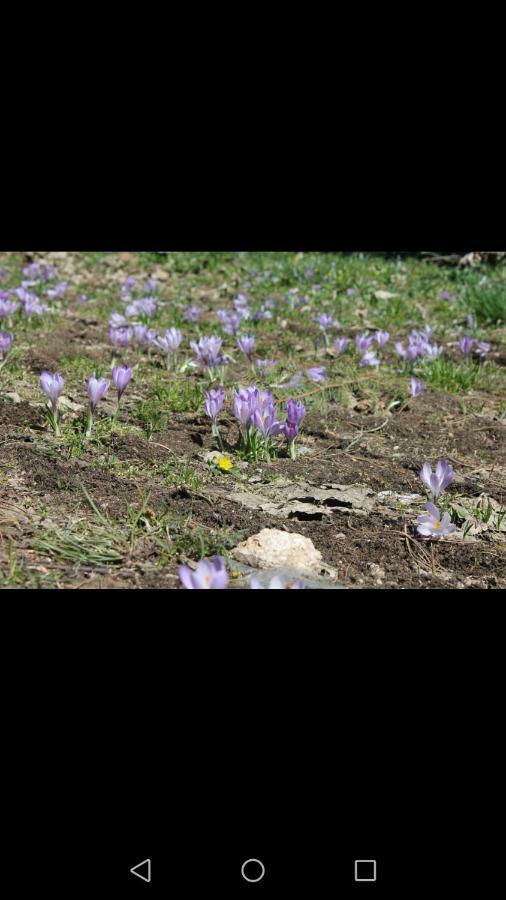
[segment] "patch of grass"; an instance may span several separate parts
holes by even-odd
[[[158,467],[157,470],[162,476],[167,486],[176,487],[186,487],[197,492],[203,486],[204,482],[198,472],[186,461],[175,460],[173,463],[167,463]]]
[[[482,372],[482,367],[473,361],[458,363],[441,355],[434,360],[423,360],[419,367],[421,376],[429,386],[453,393],[459,393],[467,391],[476,386],[480,379]]]
[[[115,540],[106,530],[96,527],[75,523],[62,528],[54,527],[46,530],[43,536],[37,540],[35,545],[36,549],[53,557],[69,560],[76,564],[92,566],[108,566],[117,565],[123,561],[124,553],[119,549]]]
[[[216,555],[228,557],[230,550],[246,537],[244,531],[235,531],[227,526],[216,529],[194,524],[191,513],[186,520],[171,518],[170,513],[165,522],[165,527],[167,540],[160,561],[160,565],[164,565],[175,557],[179,559],[183,554],[195,560]]]
[[[479,323],[489,323],[493,324],[506,323],[506,279],[491,281],[484,284],[474,281],[465,286],[462,299],[467,310],[473,313]]]

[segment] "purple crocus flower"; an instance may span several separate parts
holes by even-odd
[[[26,277],[31,279],[39,277],[40,271],[40,263],[36,262],[30,264],[23,268],[22,272]]]
[[[19,303],[11,300],[0,298],[0,319],[12,315],[16,312],[19,307]]]
[[[47,297],[53,298],[57,298],[62,297],[65,293],[68,286],[68,282],[62,281],[57,284],[55,288],[46,290]]]
[[[433,499],[437,499],[446,488],[454,480],[454,473],[452,467],[444,459],[440,459],[436,466],[435,472],[433,474],[431,467],[428,463],[424,463],[423,467],[419,474],[420,478],[431,494]]]
[[[213,423],[216,423],[217,416],[218,416],[222,409],[226,396],[224,389],[220,387],[219,388],[206,391],[205,396],[205,411]]]
[[[87,300],[88,299],[86,294],[80,294],[78,298],[79,302],[81,303],[85,303]]]
[[[473,346],[475,342],[474,338],[469,336],[465,336],[460,339],[459,344],[460,349],[463,355],[467,357],[471,353]]]
[[[121,314],[116,312],[112,312],[109,319],[109,324],[111,329],[116,329],[126,327],[128,326],[127,319]]]
[[[120,327],[116,328],[112,327],[109,330],[109,337],[112,344],[116,347],[123,347],[129,345],[133,337],[133,328],[129,326],[127,327]]]
[[[411,395],[414,397],[418,396],[424,391],[426,387],[425,383],[422,378],[411,377],[409,386]]]
[[[437,358],[441,355],[443,351],[442,347],[435,344],[427,344],[424,355],[429,359],[433,360]]]
[[[442,520],[440,511],[433,503],[429,502],[426,505],[427,515],[422,515],[417,517],[418,524],[417,529],[418,533],[424,537],[438,539],[456,531],[456,525],[451,523],[450,514],[446,511],[443,515]]]
[[[184,588],[189,589],[225,589],[228,585],[228,577],[225,566],[225,562],[223,558],[219,556],[215,556],[210,559],[206,559],[200,560],[195,571],[193,571],[186,565],[179,566],[179,577]]]
[[[65,382],[62,376],[58,374],[55,374],[45,371],[40,375],[39,383],[42,390],[50,400],[53,413],[56,413],[58,401],[59,397],[63,391]]]
[[[121,286],[121,291],[124,293],[128,293],[132,291],[135,287],[136,283],[136,278],[133,276],[129,276],[124,281]]]
[[[51,265],[45,265],[42,270],[40,276],[40,280],[44,282],[48,281],[56,275],[56,269]]]
[[[202,313],[202,309],[194,305],[188,305],[185,309],[183,317],[185,320],[194,322],[198,321]]]
[[[154,342],[156,346],[163,350],[167,354],[174,354],[180,346],[183,336],[180,330],[174,327],[172,327],[166,331],[164,335],[156,338]]]
[[[132,376],[132,370],[123,364],[122,366],[112,368],[112,380],[117,391],[118,404]]]
[[[108,390],[110,385],[110,382],[102,378],[98,379],[94,376],[90,376],[88,380],[87,391],[91,413],[94,413],[97,406]]]
[[[153,293],[158,289],[159,285],[157,279],[153,277],[149,277],[146,281],[144,285],[144,289],[147,293],[151,295]]]
[[[244,335],[244,336],[237,338],[237,345],[240,350],[245,354],[250,362],[252,361],[252,356],[253,354],[255,341],[254,336],[248,335]]]
[[[272,319],[272,312],[269,310],[267,310],[262,307],[261,309],[254,313],[253,317],[253,321],[268,320]]]
[[[222,339],[215,335],[207,337],[201,337],[198,342],[190,342],[190,346],[196,355],[198,362],[210,368],[214,367],[224,360],[221,353]]]
[[[315,319],[316,323],[317,323],[322,331],[326,332],[329,328],[333,327],[340,328],[340,323],[333,319],[331,315],[324,313],[319,315]]]
[[[14,339],[13,333],[0,331],[0,353],[3,360],[6,359],[8,353],[10,349]]]
[[[155,342],[158,335],[155,330],[149,329],[147,325],[143,324],[138,324],[133,326],[133,332],[135,339],[140,346],[148,346]]]
[[[368,349],[362,356],[360,360],[360,366],[365,367],[372,367],[380,365],[380,360],[374,351]]]
[[[276,366],[276,361],[271,359],[257,359],[255,362],[255,366],[260,370],[261,375],[265,375],[265,371],[269,368]]]
[[[385,346],[388,341],[390,337],[389,332],[380,330],[375,333],[374,338],[379,347]]]
[[[476,321],[474,315],[470,312],[467,316],[467,327],[471,329],[475,329],[476,327]]]
[[[158,305],[156,300],[151,297],[146,297],[134,301],[128,304],[125,311],[126,316],[130,318],[141,315],[144,315],[150,319],[156,312]]]
[[[451,299],[452,299],[453,295],[450,292],[446,291],[442,291],[440,297],[441,295],[441,299],[448,301]]]
[[[47,311],[48,307],[46,304],[41,303],[37,296],[21,289],[17,289],[16,293],[23,304],[24,312],[29,319],[33,315],[42,315]]]
[[[369,348],[374,340],[374,336],[369,336],[364,334],[362,335],[358,335],[355,337],[355,341],[357,348],[361,354],[365,353]]]
[[[478,341],[476,345],[475,353],[484,359],[489,352],[491,348],[491,344],[487,342],[483,341]]]
[[[326,371],[325,367],[313,367],[306,370],[305,371],[306,376],[312,381],[317,383],[326,380]]]
[[[302,401],[291,398],[286,403],[286,415],[287,421],[295,424],[299,426],[306,414],[306,409]]]
[[[235,337],[243,317],[241,314],[232,312],[228,310],[217,310],[217,315],[221,325],[226,334],[234,335]]]
[[[352,288],[348,288],[346,292],[348,296],[354,296],[358,292],[356,288],[350,287]]]
[[[404,347],[404,343],[399,341],[395,343],[395,350],[397,354],[402,358],[400,359],[406,359],[407,357],[407,350],[405,346]]]
[[[252,423],[262,435],[265,440],[268,440],[270,437],[278,435],[282,429],[282,424],[277,420],[274,405],[267,405],[262,409],[260,407],[254,410],[251,419]]]
[[[232,405],[232,412],[244,428],[248,425],[252,417],[253,412],[257,409],[259,394],[258,389],[251,387],[238,391],[234,391]]]
[[[289,399],[286,404],[286,420],[282,429],[286,439],[290,446],[292,458],[295,458],[294,442],[299,430],[300,425],[306,413],[305,405],[300,401],[293,399]]]
[[[344,352],[349,343],[349,338],[343,337],[344,338],[339,338],[334,341],[333,346],[339,354],[340,353]]]

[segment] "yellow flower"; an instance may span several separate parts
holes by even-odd
[[[219,468],[224,471],[228,471],[233,468],[233,463],[228,457],[224,456],[220,456],[217,462]]]

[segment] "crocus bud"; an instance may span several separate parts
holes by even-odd
[[[120,366],[112,368],[112,379],[117,391],[118,403],[128,383],[132,377],[132,370],[125,366]]]
[[[93,414],[99,402],[105,395],[111,383],[102,378],[98,379],[95,376],[91,376],[88,380],[88,384],[87,389],[90,408]]]
[[[53,412],[56,412],[57,405],[59,397],[63,390],[65,382],[61,375],[51,373],[46,371],[41,374],[39,382],[42,390],[50,400]]]

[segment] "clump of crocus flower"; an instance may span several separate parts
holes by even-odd
[[[360,367],[375,367],[380,365],[380,360],[376,354],[373,350],[368,350],[361,356],[360,363]]]
[[[254,350],[255,340],[254,336],[250,335],[245,335],[237,338],[237,345],[240,350],[246,355],[250,363],[252,362],[252,358]]]
[[[202,313],[202,309],[194,305],[188,305],[185,309],[183,317],[185,320],[190,321],[196,322],[199,320]]]
[[[293,399],[289,399],[286,404],[286,420],[283,426],[283,432],[288,443],[290,455],[292,459],[296,459],[295,440],[297,435],[302,421],[306,413],[305,405],[300,401]]]
[[[48,288],[46,291],[47,296],[53,299],[62,297],[65,293],[68,286],[68,282],[62,281],[57,284],[54,288]]]
[[[370,347],[374,339],[374,335],[369,335],[363,334],[355,336],[355,343],[358,350],[360,354],[364,354]]]
[[[183,587],[186,589],[224,589],[228,587],[228,577],[225,566],[225,562],[223,558],[219,556],[215,556],[210,559],[203,559],[199,561],[195,570],[191,570],[188,565],[179,565],[179,577]]]
[[[331,328],[340,328],[340,323],[336,320],[329,314],[323,313],[315,317],[315,321],[319,326],[320,329],[324,332]]]
[[[7,361],[8,354],[11,348],[14,338],[13,333],[0,331],[0,371],[3,367]]]
[[[411,377],[409,384],[410,393],[412,397],[418,396],[425,390],[426,386],[425,382],[421,378]]]
[[[280,433],[282,425],[277,418],[274,398],[271,392],[251,386],[233,393],[232,412],[241,424],[241,439],[243,447],[248,457],[257,460],[260,455],[265,455],[269,458],[272,448],[271,439]]]
[[[454,472],[451,465],[447,463],[445,459],[439,459],[434,474],[429,463],[424,463],[419,475],[421,480],[430,492],[433,500],[437,499],[454,479]]]
[[[344,352],[349,343],[349,338],[343,337],[335,340],[333,344],[334,349],[340,354]]]
[[[261,375],[265,377],[266,370],[275,366],[276,365],[276,361],[272,359],[258,359],[255,361],[255,365],[258,369]]]
[[[323,382],[326,378],[326,371],[325,367],[313,367],[305,370],[305,375],[312,381],[316,383]]]
[[[132,370],[128,367],[124,365],[112,368],[112,380],[117,392],[117,406],[114,419],[117,418],[119,411],[121,398],[128,384],[132,377]]]
[[[456,531],[456,525],[451,523],[451,519],[449,513],[445,511],[442,518],[440,511],[433,503],[427,502],[426,506],[427,514],[418,516],[417,519],[418,523],[417,530],[421,536],[434,539],[439,539]]]
[[[116,312],[112,312],[109,319],[109,324],[111,329],[123,328],[128,326],[128,322],[124,315],[120,313]]]
[[[19,306],[19,302],[10,300],[0,296],[0,320],[4,318],[10,317],[18,310]]]
[[[125,327],[110,327],[109,336],[111,343],[116,347],[124,347],[129,345],[133,337],[133,330],[131,326]]]
[[[50,400],[50,405],[46,411],[48,421],[56,436],[60,435],[60,428],[58,412],[58,401],[64,387],[65,382],[62,376],[58,374],[53,374],[44,370],[40,377],[39,383],[42,390]]]
[[[86,431],[86,437],[90,438],[93,425],[93,418],[97,405],[104,396],[109,388],[110,382],[102,378],[98,379],[94,376],[90,376],[88,380],[87,390],[89,403]]]
[[[384,347],[390,338],[390,334],[386,331],[379,330],[375,333],[374,338],[379,347]]]
[[[194,351],[197,363],[207,367],[209,377],[212,382],[217,376],[217,367],[222,367],[226,364],[227,360],[226,355],[222,353],[222,339],[214,334],[210,336],[202,336],[198,342],[190,342],[190,348]],[[224,369],[222,368],[222,377],[224,373]]]
[[[223,407],[226,397],[225,391],[220,386],[219,388],[206,391],[205,396],[205,411],[211,420],[213,436],[217,439],[221,450],[223,451],[223,446],[217,423],[217,418]]]
[[[126,316],[133,319],[135,316],[150,318],[156,313],[158,305],[156,300],[152,297],[146,297],[134,301],[128,304],[125,311]]]
[[[246,317],[243,311],[239,310],[234,312],[235,311],[221,309],[217,311],[217,316],[220,322],[222,328],[226,334],[235,336],[241,323],[242,319]]]
[[[460,339],[459,344],[460,349],[463,355],[467,358],[471,352],[473,348],[475,341],[473,337],[469,336],[465,336]]]
[[[171,361],[175,365],[177,351],[182,341],[183,336],[180,330],[174,327],[170,327],[164,334],[159,336],[154,340],[154,344],[166,354],[166,360],[167,367],[168,369]]]

